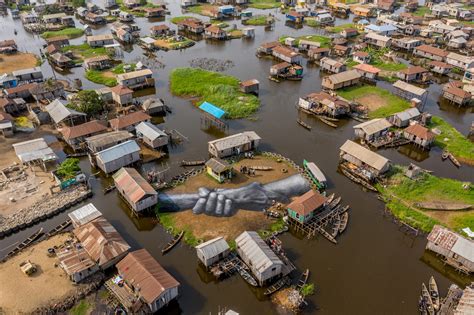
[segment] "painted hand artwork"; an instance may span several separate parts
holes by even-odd
[[[159,199],[160,208],[167,211],[177,211],[191,209],[194,214],[203,214],[217,216],[231,216],[235,213],[237,209],[260,211],[268,207],[274,202],[287,203],[290,198],[301,195],[308,191],[310,187],[308,183],[301,175],[297,174],[284,179],[263,185],[259,183],[254,182],[245,186],[233,189],[217,189],[199,188],[197,193],[189,194],[178,194],[174,195],[160,194]]]

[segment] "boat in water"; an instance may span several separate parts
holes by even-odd
[[[327,180],[324,174],[323,173],[315,163],[306,161],[307,160],[303,160],[303,166],[305,170],[313,181],[317,186],[320,190],[321,189],[325,188],[327,184]]]
[[[349,217],[349,213],[346,211],[339,217],[341,218],[341,222],[339,228],[339,233],[343,233],[345,230],[347,226]]]
[[[303,127],[308,130],[311,130],[312,128],[312,127],[303,121],[299,119],[298,118],[297,123]]]
[[[431,276],[429,282],[429,291],[432,301],[434,310],[438,310],[440,307],[440,303],[439,292],[437,284],[433,276]]]
[[[431,296],[425,284],[423,283],[422,284],[421,296],[422,300],[421,304],[423,305],[424,309],[422,310],[426,312],[430,315],[434,315],[435,313]]]
[[[162,254],[164,254],[171,250],[176,244],[180,241],[184,234],[184,230],[183,230],[168,243],[162,250]]]

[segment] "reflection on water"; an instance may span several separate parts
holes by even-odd
[[[472,277],[467,276],[469,275],[462,274],[458,272],[452,267],[448,265],[443,263],[441,256],[438,257],[436,254],[428,250],[425,250],[420,260],[438,272],[442,274],[447,277],[455,283],[462,288],[468,285],[473,281]]]
[[[424,150],[419,147],[412,144],[408,144],[403,146],[399,147],[397,151],[402,154],[417,162],[421,162],[430,157],[430,150]]]

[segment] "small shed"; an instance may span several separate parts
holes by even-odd
[[[253,131],[247,131],[240,133],[236,134],[226,137],[208,142],[208,150],[211,155],[215,157],[222,158],[250,151],[257,149],[259,145],[261,140],[260,136]]]
[[[289,218],[296,221],[300,223],[306,223],[313,218],[315,213],[319,210],[325,205],[327,198],[317,192],[313,190],[308,191],[308,192],[297,198],[287,206],[287,210]]]
[[[198,258],[206,268],[208,268],[219,261],[226,257],[230,252],[230,248],[226,240],[222,237],[217,237],[196,246],[196,251]]]
[[[149,115],[155,115],[164,114],[166,110],[166,107],[163,101],[163,100],[153,97],[155,98],[149,98],[144,101],[141,106],[143,111]]]
[[[208,174],[215,179],[220,183],[224,182],[227,178],[228,179],[232,178],[232,167],[227,161],[217,158],[211,158],[205,163],[207,174]]]
[[[342,161],[348,162],[360,168],[364,168],[366,175],[369,179],[373,179],[378,176],[386,172],[390,169],[391,165],[389,160],[382,156],[348,139],[340,148],[340,157]]]
[[[416,98],[420,100],[422,105],[425,102],[428,94],[427,90],[413,85],[400,80],[398,80],[392,85],[395,89],[395,94],[399,95],[399,96],[408,100],[413,100],[411,99]]]
[[[104,173],[110,173],[115,171],[123,167],[134,163],[140,160],[140,148],[137,143],[133,140],[128,140],[128,141],[121,143],[97,153],[96,157],[97,165]]]
[[[453,86],[450,86],[443,90],[443,98],[447,99],[447,100],[460,106],[463,106],[471,102],[472,98],[472,94],[466,91],[461,88]]]
[[[227,129],[227,124],[222,120],[225,118],[226,112],[220,108],[206,101],[199,106],[199,109],[203,111],[203,115],[201,118],[201,125],[204,125],[206,127],[214,126],[220,129]]]
[[[408,126],[410,121],[419,119],[421,115],[420,111],[415,107],[416,108],[411,108],[395,114],[389,117],[388,120],[395,126],[401,128],[406,127]]]
[[[384,118],[377,118],[369,121],[364,122],[354,126],[354,131],[357,138],[363,139],[370,142],[375,140],[380,137],[384,136],[388,131],[392,124]]]
[[[334,90],[355,85],[359,83],[361,77],[362,77],[360,73],[356,70],[350,70],[324,77],[322,83],[322,87],[330,90]]]
[[[120,194],[127,202],[131,207],[134,212],[139,213],[152,208],[158,203],[158,194],[152,186],[140,175],[136,169],[123,167],[113,175],[114,182],[117,190]]]
[[[169,136],[164,132],[154,125],[149,122],[141,122],[136,128],[136,133],[138,138],[142,140],[145,144],[154,149],[157,149],[168,145],[169,140]]]
[[[58,99],[56,99],[45,107],[46,110],[56,125],[63,123],[70,126],[77,124],[77,122],[85,122],[87,115],[84,113],[68,108],[64,102]]]
[[[102,214],[92,203],[91,203],[89,203],[75,210],[68,214],[69,218],[71,219],[72,223],[75,228],[79,227],[103,215]]]
[[[46,168],[46,163],[56,161],[58,158],[54,152],[48,145],[44,138],[38,138],[36,139],[30,140],[18,143],[12,145],[18,158],[22,164],[33,164],[38,162],[42,163],[45,170]]]
[[[240,83],[240,90],[244,93],[251,93],[258,94],[259,90],[259,81],[256,79],[249,79],[251,80],[247,80]]]
[[[404,137],[408,140],[409,140],[415,144],[424,148],[429,148],[433,142],[435,138],[435,134],[432,132],[427,128],[417,123],[415,123],[403,130]]]

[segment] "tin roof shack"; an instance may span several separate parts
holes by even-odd
[[[307,53],[309,58],[313,61],[317,61],[325,57],[328,57],[330,52],[330,49],[328,48],[311,48]]]
[[[79,208],[68,214],[68,215],[72,222],[74,228],[75,227],[76,228],[88,223],[91,221],[95,220],[97,218],[102,216],[102,213],[91,203],[89,203]]]
[[[419,39],[415,39],[411,37],[405,37],[403,38],[393,38],[392,41],[392,47],[401,49],[407,51],[412,51],[417,47],[423,44],[423,41]]]
[[[200,244],[195,247],[198,258],[206,268],[208,268],[224,258],[230,253],[230,248],[226,240],[222,237],[217,237],[215,238]]]
[[[96,154],[96,162],[98,167],[107,174],[115,171],[123,167],[134,163],[140,160],[140,149],[137,143],[133,140],[128,140],[128,141],[121,143],[101,151]]]
[[[375,13],[375,12],[374,8],[366,7],[358,5],[356,6],[352,6],[350,9],[353,14],[360,17],[373,17]]]
[[[427,238],[428,242],[426,248],[444,257],[445,262],[449,264],[455,268],[468,274],[474,272],[474,242],[467,239],[458,234],[447,229],[439,225],[435,225]]]
[[[370,24],[365,27],[365,31],[369,33],[375,33],[379,35],[388,36],[392,36],[392,35],[396,30],[397,32],[397,27],[393,25],[389,24],[378,25],[374,24]]]
[[[68,126],[73,126],[82,123],[86,122],[86,117],[88,116],[84,113],[79,112],[67,107],[65,102],[59,99],[55,99],[55,100],[46,106],[45,107],[46,112],[47,112],[53,121],[58,127],[63,125]]]
[[[289,218],[303,224],[309,222],[314,216],[314,214],[322,209],[326,202],[327,198],[317,192],[317,191],[311,190],[295,199],[287,206],[287,210]]]
[[[409,68],[403,69],[396,73],[398,78],[407,82],[426,82],[430,80],[431,79],[430,72],[422,67],[418,66],[410,66]]]
[[[357,29],[353,28],[344,28],[339,34],[345,38],[349,38],[358,36],[359,33]]]
[[[280,259],[255,231],[245,231],[236,238],[236,248],[237,252],[246,265],[248,266],[257,280],[258,284],[262,286],[281,276],[284,263]]]
[[[15,128],[12,122],[13,118],[8,114],[3,112],[0,112],[0,134],[6,137],[12,136],[14,134]]]
[[[413,53],[414,55],[438,61],[445,61],[446,58],[448,54],[448,52],[442,49],[438,48],[428,45],[422,45],[415,48],[414,47]]]
[[[304,16],[302,13],[292,10],[290,10],[286,15],[286,19],[289,23],[290,22],[297,24],[300,24],[304,22]]]
[[[361,75],[363,79],[365,79],[369,81],[373,81],[377,79],[378,73],[382,71],[379,68],[372,66],[368,64],[359,64],[355,66],[354,65],[353,69],[357,70]]]
[[[429,70],[438,74],[445,75],[449,74],[454,66],[451,65],[444,62],[438,61],[432,61],[428,64]]]
[[[70,42],[68,37],[63,35],[59,35],[61,36],[56,36],[49,38],[46,39],[46,42],[48,46],[53,45],[60,48],[66,46],[70,45]]]
[[[383,136],[387,134],[392,124],[384,118],[377,118],[362,123],[354,126],[354,131],[357,138],[365,140],[369,142],[372,142]]]
[[[358,84],[362,76],[357,70],[349,70],[342,72],[324,77],[322,82],[322,86],[324,89],[335,90],[346,87],[352,86]]]
[[[155,25],[150,28],[150,35],[153,37],[157,37],[169,35],[173,35],[173,32],[170,32],[170,30],[169,26],[165,24],[160,24],[162,25]]]
[[[107,69],[112,67],[112,63],[110,58],[106,55],[101,55],[103,56],[99,56],[85,59],[84,61],[84,65],[85,69],[90,70],[102,70]]]
[[[351,49],[350,47],[342,45],[334,45],[333,47],[332,54],[336,56],[342,57],[346,57],[350,53]]]
[[[48,169],[47,168],[47,163],[55,163],[58,158],[54,152],[48,145],[44,138],[40,138],[31,140],[18,143],[12,145],[18,158],[22,164],[27,165],[33,165],[38,163],[42,164],[44,170]]]
[[[410,84],[399,80],[392,85],[395,89],[395,94],[399,96],[408,100],[418,99],[421,103],[422,105],[425,102],[428,94],[427,90]]]
[[[48,24],[57,24],[61,23],[61,19],[67,16],[65,13],[61,12],[61,13],[52,14],[44,15],[42,17],[42,22]]]
[[[213,25],[212,25],[206,28],[204,34],[205,38],[215,39],[219,40],[223,40],[227,39],[227,32],[223,30],[217,26]]]
[[[443,89],[443,97],[451,102],[456,104],[460,106],[463,106],[470,103],[472,99],[472,94],[460,88],[453,86],[449,86]]]
[[[148,146],[154,149],[158,149],[167,146],[169,141],[169,136],[164,132],[154,125],[149,122],[142,122],[136,126],[136,134],[139,139]]]
[[[99,217],[83,225],[78,227],[72,231],[90,257],[103,271],[113,266],[125,256],[130,248],[129,244],[128,244],[111,224],[103,217]]]
[[[338,96],[333,96],[325,92],[318,92],[316,93],[311,93],[304,97],[299,99],[298,106],[306,110],[312,111],[319,114],[323,114],[334,117],[338,117],[346,115],[350,112],[350,104]]]
[[[157,198],[158,194],[150,184],[140,175],[136,169],[123,167],[113,175],[114,182],[117,189],[120,194],[127,202],[134,212],[138,214],[142,213],[150,209],[154,208],[158,201]]]
[[[274,42],[269,42],[261,44],[258,48],[257,51],[259,53],[268,54],[266,55],[271,55],[276,47],[278,47],[282,46],[280,42],[276,41],[272,41]]]
[[[146,249],[141,249],[130,253],[121,261],[116,265],[119,277],[115,277],[123,281],[123,285],[114,284],[114,278],[107,282],[109,288],[130,313],[155,313],[167,305],[179,295],[178,290],[180,283],[165,270],[151,255]],[[140,312],[139,307],[144,306]]]
[[[164,103],[161,99],[157,98],[148,98],[142,103],[141,107],[143,111],[149,115],[156,115],[165,114],[166,112],[166,107]]]
[[[273,76],[286,79],[301,80],[303,75],[303,67],[297,64],[291,64],[287,62],[282,62],[271,66],[270,71],[270,75]]]
[[[14,40],[12,39],[7,39],[9,40],[4,40],[0,41],[0,53],[6,53],[8,54],[17,52],[17,46]]]
[[[462,70],[466,70],[470,68],[474,67],[474,58],[452,52],[450,52],[446,57],[446,63],[447,63]]]
[[[236,134],[226,137],[208,142],[208,150],[211,155],[218,158],[224,158],[230,156],[257,149],[260,143],[261,139],[254,131],[246,131],[241,133]]]
[[[48,100],[53,100],[57,98],[64,97],[65,95],[64,89],[64,85],[60,82],[55,80],[48,79],[47,81],[38,83],[38,84],[30,89],[32,95],[37,101]]]
[[[255,79],[249,79],[251,80],[241,81],[239,87],[242,92],[245,93],[250,94],[248,93],[257,94],[258,96],[259,90],[259,81]]]
[[[402,131],[405,138],[418,146],[422,147],[423,149],[427,148],[429,149],[435,138],[435,134],[425,127],[417,123],[412,124]]]
[[[135,127],[142,122],[148,122],[151,120],[151,116],[141,111],[137,111],[139,112],[135,112],[110,120],[109,123],[113,130],[126,130],[131,132],[135,132]]]
[[[366,52],[362,51],[357,51],[353,53],[352,56],[353,61],[363,64],[368,64],[370,61],[370,54]]]
[[[340,158],[342,163],[348,162],[349,163],[357,166],[362,174],[368,179],[372,181],[377,177],[384,174],[390,169],[391,165],[389,160],[382,156],[348,139],[340,148]]]
[[[301,39],[298,42],[298,47],[299,51],[307,51],[313,48],[319,48],[321,44],[318,42],[313,41],[309,40]],[[290,40],[290,38],[286,38],[285,41]],[[290,44],[289,46],[294,46]],[[296,38],[295,41],[296,43]]]
[[[166,13],[166,10],[162,7],[146,7],[145,9],[144,7],[145,17],[150,18],[164,17]]]
[[[37,83],[27,83],[29,84],[25,84],[10,88],[4,90],[4,94],[6,95],[8,99],[15,99],[20,98],[25,99],[31,97],[31,94],[30,89],[36,87]]]
[[[371,32],[367,34],[366,34],[364,38],[364,40],[367,44],[381,48],[390,47],[393,38],[381,35]]]
[[[133,138],[133,134],[125,130],[120,130],[118,131],[113,131],[86,138],[85,141],[86,141],[89,152],[93,153],[97,153],[106,149],[127,141]]]
[[[93,274],[99,271],[99,267],[90,257],[86,250],[78,243],[74,243],[69,246],[56,252],[56,255],[59,261],[59,265],[64,271],[72,282],[78,283]]]
[[[153,72],[149,69],[142,69],[144,70],[139,70],[131,72],[121,74],[117,75],[117,80],[118,84],[123,85],[131,89],[140,89],[148,87],[152,87],[156,84],[152,76]]]
[[[97,25],[100,24],[105,24],[107,21],[104,16],[96,14],[92,12],[87,12],[84,17],[85,21],[89,22],[89,23]]]
[[[30,81],[42,81],[43,79],[43,75],[42,71],[40,67],[33,67],[35,68],[30,68],[14,71],[13,70],[12,75],[16,77],[19,81],[25,81],[29,82]]]
[[[112,97],[112,100],[118,105],[122,107],[123,106],[131,104],[133,101],[133,90],[127,87],[120,84],[110,88],[110,89]]]
[[[200,34],[204,32],[205,27],[202,21],[198,19],[194,18],[188,18],[178,22],[177,21],[178,31],[182,31],[196,34]]]
[[[88,45],[94,48],[97,47],[102,47],[108,45],[114,44],[114,39],[112,34],[104,34],[102,35],[87,36],[86,39]]]
[[[278,46],[273,49],[272,54],[274,57],[286,62],[293,64],[301,64],[303,59],[303,56],[299,53],[296,52],[291,49],[284,46]]]
[[[232,179],[232,167],[227,161],[217,158],[211,158],[205,163],[206,169],[207,174],[214,178],[215,179],[220,183],[222,183],[228,179]]]
[[[324,71],[326,71],[332,73],[339,73],[345,71],[346,71],[346,67],[347,66],[342,63],[328,57],[325,57],[320,60],[320,68]]]
[[[387,118],[390,122],[390,123],[399,128],[407,127],[412,120],[418,120],[421,116],[421,115],[420,111],[416,108],[411,108],[395,114]]]
[[[86,138],[105,132],[107,128],[104,124],[96,120],[94,120],[78,125],[70,127],[68,126],[63,127],[60,131],[65,142],[75,151],[84,149],[86,147],[85,140]]]

